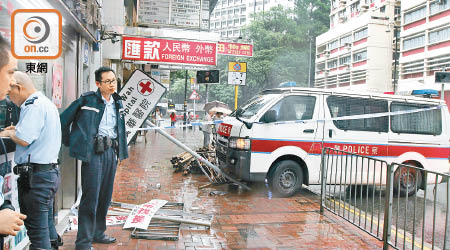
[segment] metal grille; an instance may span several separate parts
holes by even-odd
[[[439,173],[423,169],[419,164],[413,161],[409,161],[404,164],[391,163],[373,158],[354,154],[330,148],[324,148],[322,152],[321,175],[321,213],[326,209],[341,217],[384,242],[384,249],[389,249],[389,245],[397,249],[450,249],[450,240],[448,236],[449,222],[450,183],[448,174]]]
[[[224,162],[226,162],[226,155],[223,153],[217,150],[216,151],[216,155],[219,160],[219,161]]]

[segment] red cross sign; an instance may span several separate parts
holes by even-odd
[[[142,79],[138,84],[138,89],[139,93],[145,96],[146,96],[150,95],[153,91],[153,87],[154,89],[152,82],[148,79]]]

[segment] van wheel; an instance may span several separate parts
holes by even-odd
[[[422,180],[422,171],[410,168],[409,169],[404,167],[398,167],[394,173],[394,191],[397,195],[399,191],[401,197],[412,196],[421,188]],[[403,163],[403,164],[412,166],[417,167],[417,164],[408,161]]]
[[[269,176],[269,183],[270,187],[274,193],[276,195],[280,197],[289,197],[293,195],[301,189],[303,182],[303,174],[300,165],[294,161],[290,160],[284,160],[277,163],[274,167],[274,169]]]

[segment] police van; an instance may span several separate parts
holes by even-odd
[[[322,147],[330,147],[365,156],[375,157],[390,162],[403,163],[430,170],[446,173],[450,171],[449,157],[450,153],[450,114],[444,101],[418,97],[368,93],[344,92],[329,89],[293,88],[277,88],[263,91],[229,116],[220,125],[217,132],[216,153],[220,168],[226,172],[246,181],[254,182],[267,180],[273,192],[283,197],[290,196],[299,191],[302,185],[320,184],[320,162]],[[410,183],[402,183],[400,188],[412,190],[411,184],[423,189],[425,184],[420,172],[416,174],[411,171]],[[348,119],[350,115],[358,119]]]

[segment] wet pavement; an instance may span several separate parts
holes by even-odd
[[[112,201],[137,204],[141,204],[153,199],[165,199],[172,202],[183,202],[186,212],[209,214],[214,215],[213,226],[209,229],[199,226],[182,225],[179,241],[135,239],[130,238],[131,231],[123,230],[121,226],[109,226],[106,233],[117,238],[118,242],[110,245],[94,244],[95,249],[212,249],[382,249],[382,243],[356,227],[329,212],[319,214],[319,197],[306,189],[292,198],[273,198],[264,183],[250,184],[252,191],[245,191],[233,185],[225,185],[199,189],[199,187],[208,183],[207,177],[200,174],[192,174],[185,176],[180,173],[175,173],[169,161],[173,156],[184,151],[159,134],[152,131],[147,134],[147,144],[140,136],[135,144],[130,146],[130,158],[126,160],[118,167]],[[201,131],[170,129],[167,131],[191,148],[198,148],[204,140]],[[64,245],[61,249],[74,249],[76,230],[64,233]],[[222,191],[216,195],[213,191]],[[157,183],[161,185],[159,190]]]

